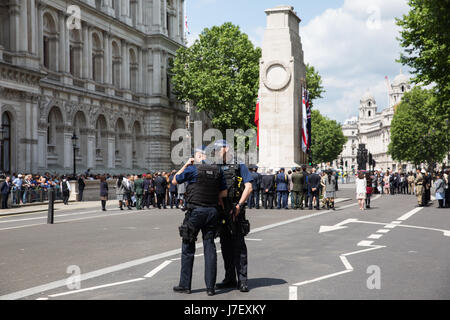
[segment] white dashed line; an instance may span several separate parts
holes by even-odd
[[[380,234],[373,234],[369,236],[368,239],[379,239],[384,235]]]
[[[357,245],[358,246],[372,246],[373,241],[362,240],[364,241],[360,241]]]
[[[389,232],[392,230],[385,229],[381,229],[376,232],[378,233],[384,233],[384,234]]]

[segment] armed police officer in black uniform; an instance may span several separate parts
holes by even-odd
[[[199,164],[194,164],[195,160],[192,157],[177,173],[173,180],[173,184],[187,183],[185,195],[187,211],[183,224],[179,229],[183,240],[182,245],[181,272],[179,286],[174,286],[173,291],[181,293],[191,293],[192,274],[195,251],[195,243],[199,232],[201,229],[203,241],[205,264],[205,279],[208,297],[214,295],[217,271],[217,254],[214,239],[217,231],[218,221],[218,213],[217,209],[218,205],[223,205],[222,198],[227,197],[227,187],[223,172],[218,165],[207,164],[203,161]]]
[[[237,288],[242,292],[249,292],[247,280],[247,266],[248,264],[247,249],[244,238],[250,232],[250,225],[248,221],[245,217],[245,203],[252,191],[252,178],[246,164],[234,164],[233,156],[229,151],[229,146],[225,140],[220,140],[215,143],[216,153],[220,160],[220,165],[224,173],[228,189],[228,195],[224,200],[225,209],[222,217],[226,222],[225,227],[221,228],[220,239],[222,254],[224,260],[225,272],[225,278],[222,283],[217,284],[216,288],[220,289],[225,288]]]

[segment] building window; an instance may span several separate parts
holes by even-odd
[[[371,117],[371,111],[368,111],[368,116]]]
[[[49,69],[49,41],[48,37],[44,36],[43,39],[43,53],[44,67],[48,69]]]

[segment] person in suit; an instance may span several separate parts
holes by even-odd
[[[102,207],[102,211],[106,211],[106,203],[108,199],[108,183],[106,182],[106,178],[104,175],[100,177],[100,198]]]
[[[170,206],[172,210],[175,205],[177,209],[179,208],[178,201],[177,203],[178,194],[178,190],[177,185],[173,184],[173,179],[176,173],[176,171],[172,171],[171,175],[169,177],[169,194]]]
[[[85,183],[83,174],[78,177],[78,201],[80,201],[81,202],[83,198],[83,194],[85,187]]]
[[[134,181],[135,194],[136,198],[136,209],[138,210],[142,210],[143,208],[143,204],[142,206],[143,201],[144,187],[144,181],[141,174],[140,173],[137,177],[139,178]]]
[[[316,169],[312,167],[312,171],[311,173],[308,177],[308,191],[310,195],[309,198],[309,210],[313,210],[313,202],[315,198],[316,205],[315,208],[320,211],[320,206],[319,201],[320,203],[319,194],[319,189],[321,181],[321,180],[320,176],[316,173]]]
[[[2,209],[7,209],[8,207],[8,198],[11,191],[11,179],[8,175],[3,183],[1,184],[0,189],[2,196]]]
[[[249,209],[256,208],[256,209],[260,209],[260,205],[259,201],[260,197],[261,177],[261,176],[257,171],[257,167],[252,167],[250,170],[250,174],[253,180],[252,183],[252,193],[250,194],[249,201]]]
[[[162,175],[158,173],[158,174],[155,180],[155,188],[157,200],[157,206],[160,210],[162,206],[165,210],[166,209],[166,205],[164,199],[166,195],[167,186],[167,182],[166,178]]]
[[[261,177],[262,200],[262,201],[264,209],[274,209],[274,189],[275,191],[274,185],[275,187],[273,171],[272,169],[268,169],[266,174]]]
[[[277,187],[276,186],[277,194],[277,209],[281,209],[281,205],[284,209],[288,209],[288,181],[287,176],[285,173],[285,169],[281,167],[280,172],[276,177],[276,181]]]
[[[142,204],[142,208],[145,208],[147,205],[147,209],[149,209],[149,194],[148,190],[150,183],[148,174],[143,174],[143,195]]]

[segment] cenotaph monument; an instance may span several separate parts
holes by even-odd
[[[258,167],[265,169],[271,168],[276,169],[283,167],[287,169],[307,163],[307,155],[302,151],[301,144],[302,108],[301,102],[302,96],[302,88],[305,84],[306,72],[301,41],[299,34],[299,24],[301,20],[294,11],[293,6],[279,6],[265,10],[267,17],[267,27],[264,34],[260,64],[259,108],[259,158]]]

